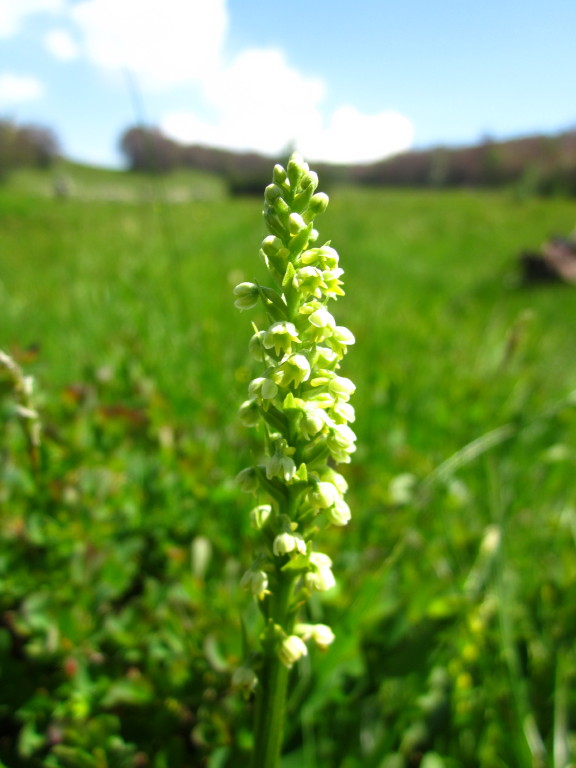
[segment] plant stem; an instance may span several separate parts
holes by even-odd
[[[265,658],[261,675],[256,707],[252,768],[278,768],[283,739],[288,681],[290,670],[280,660],[276,653],[270,650]],[[290,603],[294,581],[293,576],[278,569],[278,589],[272,597],[270,618],[287,632],[291,632],[293,621],[289,614]]]

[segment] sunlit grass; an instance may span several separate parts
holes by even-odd
[[[320,232],[329,232],[345,264],[347,296],[339,301],[338,319],[356,333],[357,345],[348,368],[344,359],[342,374],[354,376],[359,450],[348,472],[354,520],[338,545],[340,588],[312,608],[335,628],[338,640],[297,679],[293,704],[306,698],[303,721],[292,723],[293,765],[405,767],[427,750],[443,757],[443,766],[525,766],[527,743],[519,723],[529,709],[550,752],[554,732],[561,740],[567,697],[565,687],[555,690],[556,663],[565,679],[573,675],[574,477],[576,424],[571,403],[563,400],[576,388],[573,290],[567,287],[518,285],[517,253],[575,225],[573,200],[520,198],[514,192],[433,192],[339,189],[331,191],[331,207],[318,221]],[[178,177],[139,197],[139,178],[77,169],[77,188],[66,200],[36,195],[38,176],[22,176],[0,191],[1,345],[37,376],[49,464],[43,514],[22,467],[26,459],[10,420],[3,439],[6,534],[13,545],[1,568],[5,610],[14,612],[33,651],[11,667],[0,719],[22,707],[21,720],[43,734],[58,700],[69,730],[73,696],[87,699],[89,708],[78,720],[148,752],[153,766],[182,767],[211,753],[210,767],[242,765],[245,731],[242,715],[228,702],[228,666],[239,660],[238,563],[247,558],[245,510],[230,479],[251,459],[251,443],[234,419],[250,376],[245,350],[245,323],[239,323],[230,290],[241,280],[264,279],[254,258],[263,233],[260,200],[224,198],[221,188],[174,206],[165,202],[183,183]],[[37,768],[48,752],[16,756],[15,742],[0,740],[0,758],[17,768]],[[39,663],[51,669],[45,708],[32,704]],[[191,541],[208,541],[213,556],[199,578]],[[482,559],[480,548],[490,525],[500,532],[500,547]],[[62,673],[63,659],[73,658],[95,687]],[[149,739],[142,724],[160,706],[164,720]],[[16,707],[13,674],[29,675]],[[85,743],[113,743],[84,729]],[[115,200],[95,191],[119,185]],[[49,637],[41,617],[61,629]],[[51,764],[74,765],[51,751]],[[101,720],[106,712],[124,725]]]

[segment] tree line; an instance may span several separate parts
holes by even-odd
[[[4,179],[12,170],[22,167],[49,168],[60,153],[60,146],[56,134],[49,128],[37,125],[19,125],[9,119],[0,119],[0,180]]]
[[[553,136],[545,135],[524,137],[505,141],[495,141],[487,138],[472,146],[456,148],[444,147],[407,151],[374,163],[353,165],[315,164],[326,185],[339,182],[370,186],[441,187],[498,187],[516,185],[530,192],[545,194],[559,193],[576,195],[576,129]],[[219,175],[226,180],[232,194],[259,194],[268,181],[271,158],[254,152],[239,152],[178,142],[165,135],[156,127],[132,126],[124,131],[118,143],[128,169],[138,172],[165,173],[179,169],[196,169]],[[12,170],[21,167],[49,168],[60,155],[60,143],[53,129],[38,125],[19,125],[8,119],[0,119],[0,181],[8,176]],[[285,162],[290,154],[288,150],[271,161]]]
[[[433,187],[497,187],[518,184],[533,192],[576,194],[576,129],[553,136],[533,136],[503,141],[484,140],[473,146],[458,148],[439,147],[423,150],[407,151],[374,163],[358,165],[317,164],[324,180],[329,184],[334,181],[347,182],[363,185]],[[157,128],[131,127],[121,136],[120,147],[130,170],[162,173],[179,168],[194,168],[219,174],[226,178],[232,192],[260,192],[269,175],[270,158],[254,153],[240,153],[177,142],[164,135]],[[283,162],[286,156],[273,159]]]

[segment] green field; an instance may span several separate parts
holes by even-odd
[[[256,632],[257,612],[238,582],[250,559],[249,499],[236,489],[233,478],[260,450],[260,437],[240,425],[236,411],[256,370],[246,349],[258,311],[240,314],[233,306],[232,289],[240,280],[265,279],[257,253],[264,232],[260,198],[228,198],[222,185],[208,176],[180,174],[160,181],[66,165],[69,197],[54,198],[52,177],[22,172],[0,188],[0,346],[35,377],[43,430],[42,462],[33,467],[7,379],[0,379],[2,430],[0,437],[0,765],[9,768],[233,768],[246,765],[250,742],[251,709],[230,687],[230,674],[242,658],[242,626]],[[303,660],[292,677],[284,768],[567,768],[576,761],[576,492],[576,336],[574,332],[574,289],[563,285],[521,286],[516,256],[554,234],[567,234],[576,224],[574,200],[524,196],[517,192],[371,190],[335,187],[318,229],[340,253],[346,293],[333,310],[338,322],[351,328],[357,340],[342,369],[356,384],[358,451],[345,469],[353,518],[348,527],[323,533],[322,549],[333,557],[338,586],[311,604],[311,618],[331,624],[338,638],[328,652]]]

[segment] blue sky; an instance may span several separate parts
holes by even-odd
[[[331,0],[325,3],[295,0],[288,4],[257,0],[0,0],[0,116],[53,126],[68,156],[95,164],[118,165],[118,137],[127,126],[146,120],[178,140],[273,154],[295,144],[311,160],[367,162],[407,148],[473,143],[484,137],[506,138],[538,132],[552,133],[576,127],[576,101],[573,94],[576,71],[576,2],[572,0],[427,0]]]

